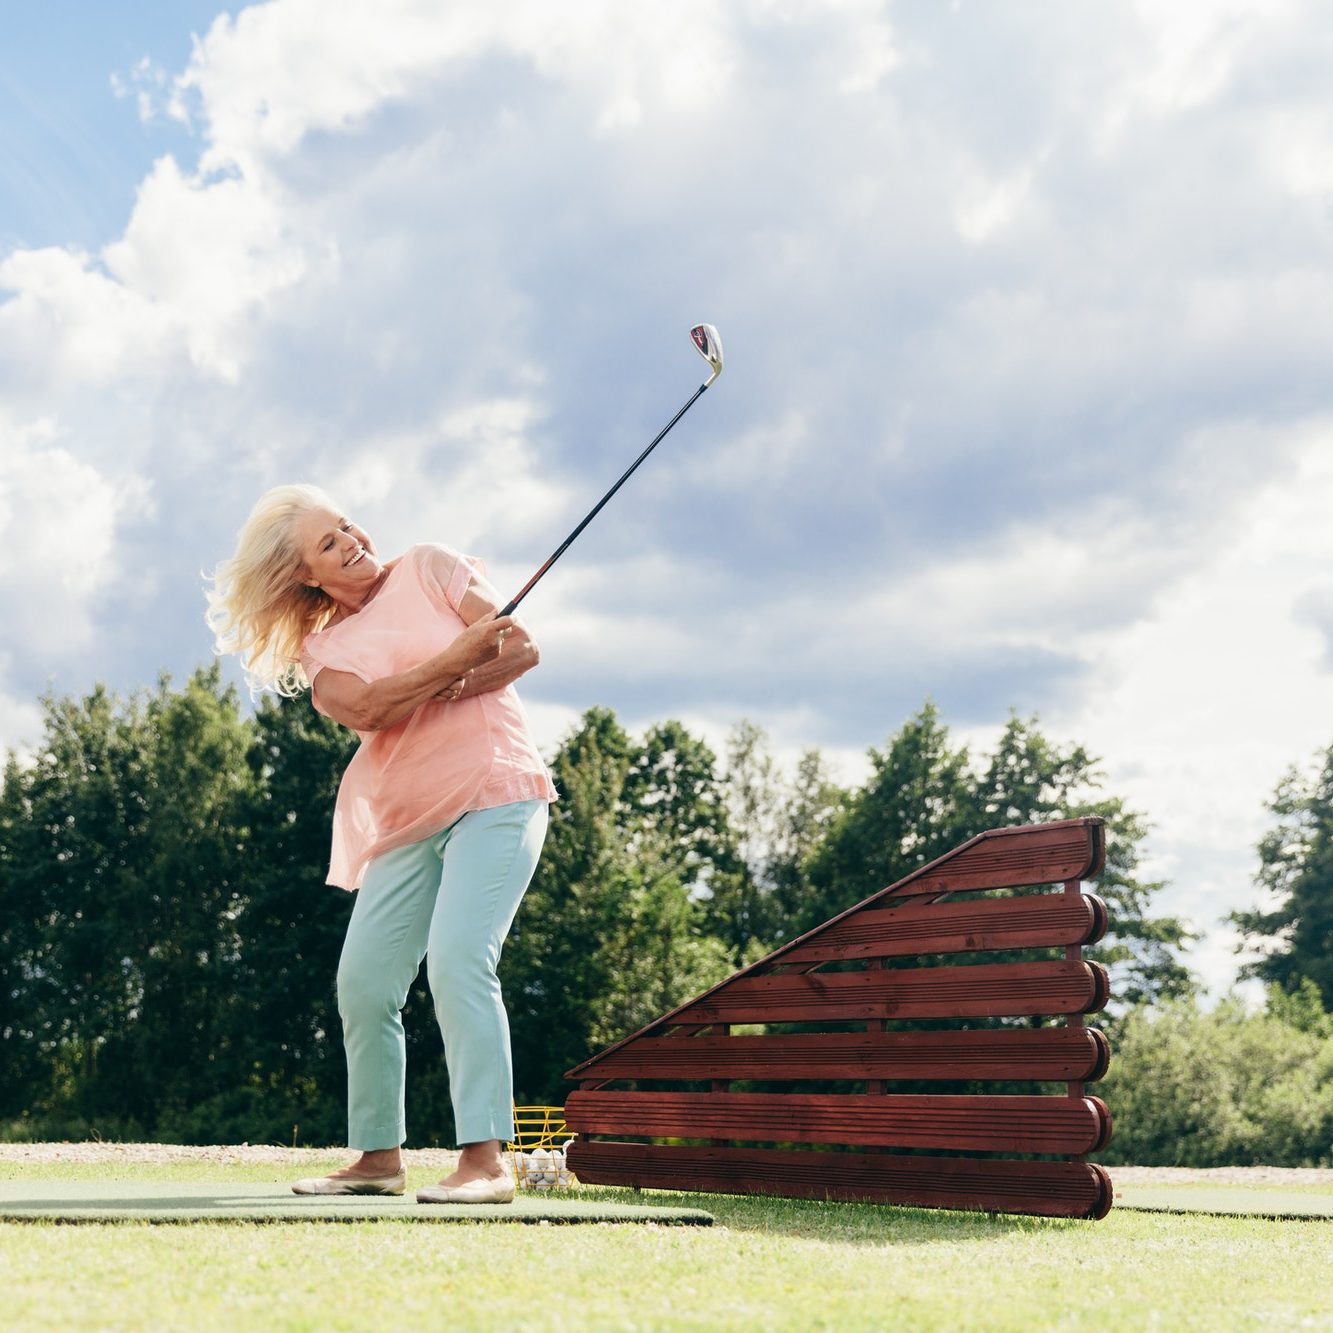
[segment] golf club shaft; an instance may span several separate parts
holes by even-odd
[[[522,589],[498,614],[503,617],[512,614],[522,600],[565,551],[631,475],[709,386],[703,383],[618,480],[537,571]]]

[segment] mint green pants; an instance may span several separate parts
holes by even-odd
[[[405,1142],[405,1040],[401,1012],[423,957],[428,958],[428,979],[443,1039],[458,1143],[513,1139],[512,1067],[507,1016],[496,971],[504,941],[537,864],[548,823],[547,802],[532,800],[468,813],[437,835],[376,857],[368,868],[350,919],[338,972],[338,997],[348,1068],[349,1147],[363,1151],[396,1147]]]

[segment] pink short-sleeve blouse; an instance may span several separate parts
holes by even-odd
[[[429,700],[390,728],[359,734],[362,740],[341,781],[334,814],[329,883],[349,889],[360,887],[367,865],[374,857],[440,832],[467,812],[530,799],[556,800],[555,788],[533,740],[518,694],[512,686],[453,702]],[[305,639],[300,656],[318,709],[317,674],[325,668],[354,673],[367,683],[408,670],[448,647],[466,625],[457,611],[473,574],[485,572],[482,563],[441,545],[425,544],[410,548],[393,568],[375,598],[357,613]]]

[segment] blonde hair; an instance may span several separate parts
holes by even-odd
[[[256,504],[239,534],[235,554],[218,565],[206,595],[210,605],[205,618],[215,637],[215,653],[238,653],[252,691],[270,689],[289,698],[300,694],[309,685],[300,662],[300,647],[307,635],[324,627],[335,612],[335,602],[321,589],[303,583],[301,577],[305,567],[296,536],[296,523],[303,515],[319,507],[341,512],[323,491],[312,485],[282,485],[267,491]]]

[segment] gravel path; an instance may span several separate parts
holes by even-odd
[[[202,1146],[87,1142],[83,1143],[0,1143],[0,1163],[57,1162],[109,1164],[190,1162],[195,1161],[243,1164],[276,1164],[333,1169],[347,1161],[347,1149],[294,1149],[267,1145]],[[1232,1167],[1208,1169],[1149,1167],[1110,1167],[1113,1180],[1123,1184],[1169,1184],[1322,1185],[1333,1189],[1333,1168]],[[457,1159],[456,1151],[436,1149],[407,1149],[403,1154],[405,1166],[451,1170]]]

